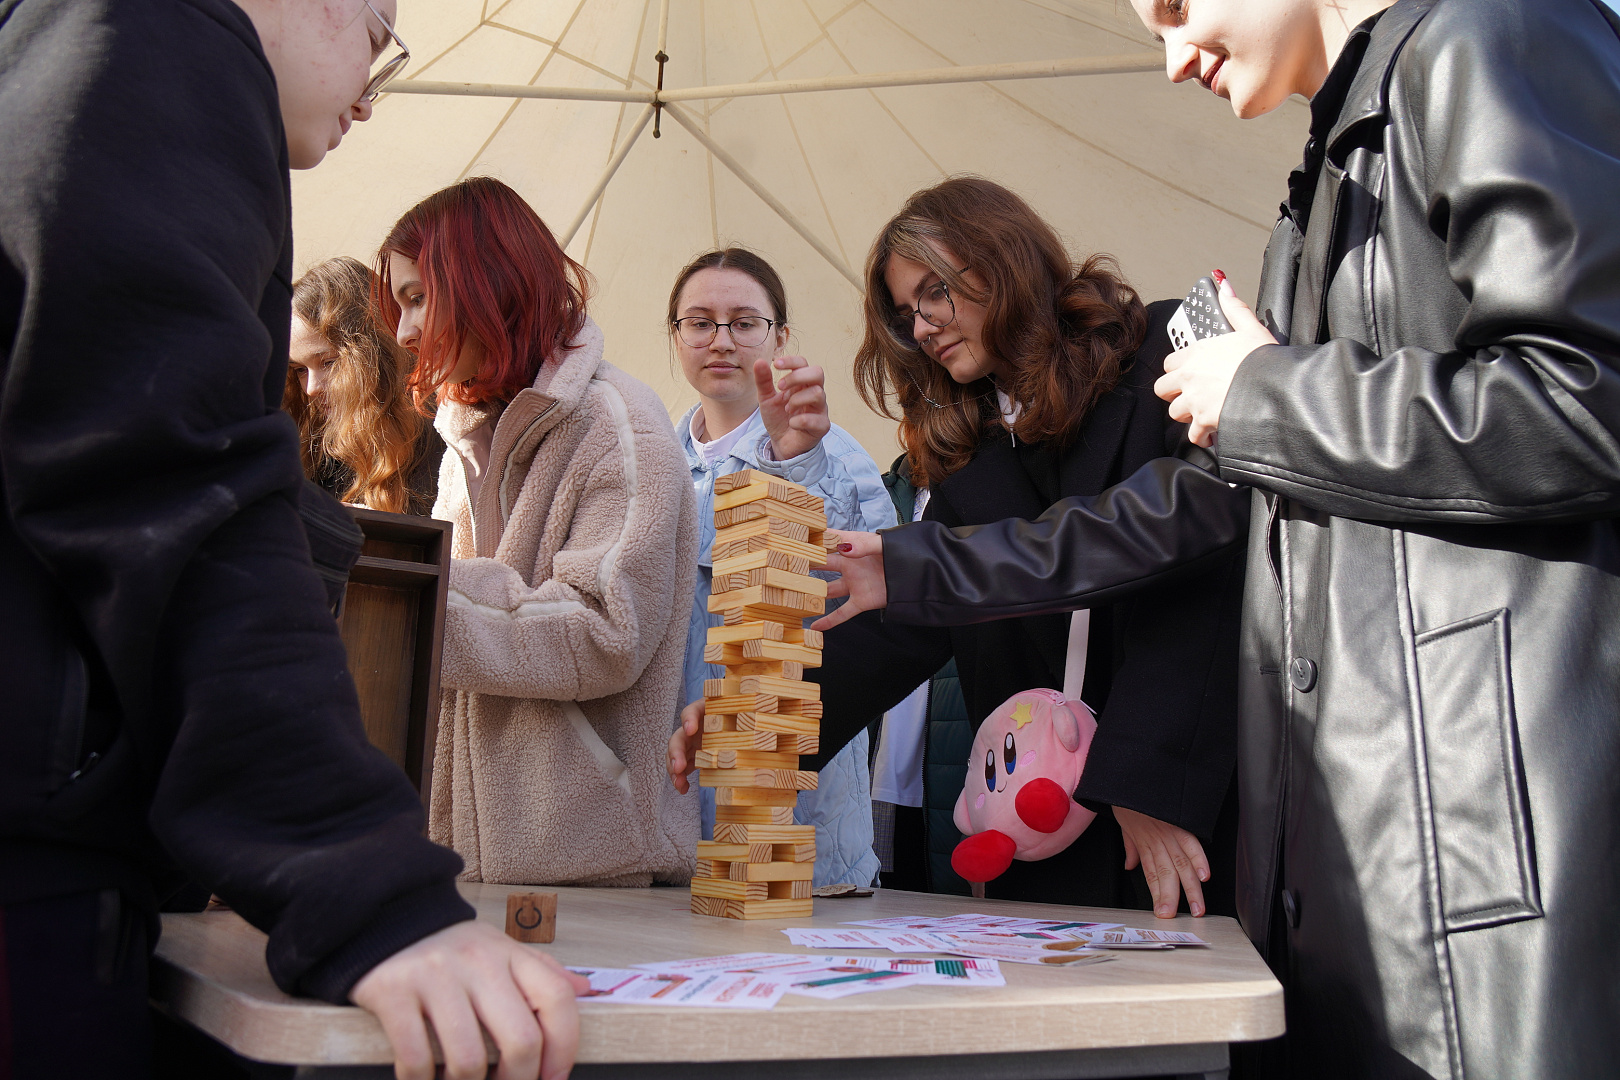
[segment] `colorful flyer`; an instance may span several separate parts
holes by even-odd
[[[771,1009],[787,990],[786,984],[755,974],[714,971],[693,975],[671,972],[652,972],[641,970],[571,967],[571,971],[587,977],[592,990],[581,998],[587,1001],[620,1004],[643,1004],[723,1008]]]
[[[881,949],[899,953],[941,952],[940,943],[923,932],[873,928],[789,928],[782,931],[794,945],[809,948],[832,949]]]

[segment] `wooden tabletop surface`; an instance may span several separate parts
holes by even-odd
[[[1284,1031],[1282,990],[1233,919],[1221,918],[1156,920],[1147,912],[1053,906],[881,890],[868,899],[818,899],[811,919],[744,922],[692,915],[687,889],[558,889],[558,937],[546,949],[565,964],[625,967],[636,963],[743,952],[824,953],[792,946],[780,931],[785,926],[833,926],[842,922],[893,916],[979,913],[1113,922],[1193,931],[1212,947],[1116,953],[1112,962],[1059,969],[1004,963],[1005,988],[915,987],[823,1001],[788,995],[770,1012],[582,1002],[581,1063],[809,1059],[981,1053],[1226,1042],[1272,1038]],[[265,937],[231,912],[166,915],[153,973],[153,999],[249,1059],[295,1065],[384,1064],[393,1060],[388,1040],[373,1018],[362,1010],[289,997],[273,986],[263,959]],[[504,927],[507,886],[462,884],[483,921]]]

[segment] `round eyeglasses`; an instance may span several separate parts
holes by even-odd
[[[918,350],[920,345],[914,333],[916,317],[921,316],[926,323],[940,329],[951,324],[956,318],[954,303],[948,285],[943,281],[934,281],[918,299],[916,309],[910,312],[896,311],[890,318],[889,324],[891,332],[898,344],[909,350]],[[963,273],[969,268],[963,267],[956,272]]]
[[[687,317],[674,320],[674,325],[683,343],[691,348],[698,349],[707,348],[715,339],[720,328],[727,328],[733,344],[741,348],[752,348],[763,344],[769,336],[775,321],[757,316],[743,316],[726,323],[700,317]]]
[[[393,27],[369,0],[363,0],[364,4],[382,25],[386,33],[401,49],[401,53],[388,60],[368,81],[359,100],[373,102],[390,82],[403,70],[411,55],[407,45],[401,40]],[[380,52],[381,47],[373,45]]]

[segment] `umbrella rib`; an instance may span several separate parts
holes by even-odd
[[[1161,71],[1164,63],[1162,52],[1147,51],[1109,56],[937,68],[863,75],[855,75],[644,91],[415,80],[397,80],[388,87],[391,93],[657,103],[668,103],[726,98],[888,87],[898,87]]]
[[[865,291],[861,280],[848,265],[776,198],[734,158],[705,134],[685,110],[677,106],[665,104],[665,110],[755,194],[860,292]]]
[[[655,109],[650,104],[644,108],[630,132],[621,145],[592,189],[586,201],[575,216],[564,235],[559,238],[559,246],[566,248],[572,240],[599,199],[651,118]]]

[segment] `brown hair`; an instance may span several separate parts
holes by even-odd
[[[713,250],[699,256],[686,265],[678,274],[671,292],[668,305],[668,329],[673,333],[681,291],[694,275],[705,269],[728,269],[742,272],[757,282],[764,289],[773,309],[774,331],[781,331],[787,324],[788,315],[785,289],[778,273],[763,257],[745,248],[729,246],[723,249]]]
[[[894,312],[884,275],[893,256],[923,264],[939,276],[954,295],[986,306],[982,344],[1012,370],[1011,385],[999,387],[1023,407],[1012,429],[1019,440],[1063,446],[1073,440],[1096,401],[1113,388],[1146,334],[1146,310],[1109,255],[1093,254],[1077,267],[1054,230],[1012,191],[983,178],[962,175],[915,193],[877,236],[866,262],[865,331],[853,365],[858,392],[871,409],[900,422],[900,436],[918,484],[934,485],[967,464],[999,414],[989,378],[963,386],[918,348],[905,348],[889,329]],[[981,292],[935,250],[930,241],[951,252],[985,284]]]
[[[353,258],[339,256],[309,269],[293,287],[293,311],[331,345],[337,354],[320,401],[312,401],[304,391],[295,368],[289,367],[282,406],[300,426],[300,453],[305,474],[315,479],[329,457],[348,470],[354,479],[341,498],[387,512],[408,513],[410,498],[408,480],[418,452],[418,441],[428,420],[416,410],[406,384],[414,359],[383,330],[372,309],[373,281],[370,269]]]

